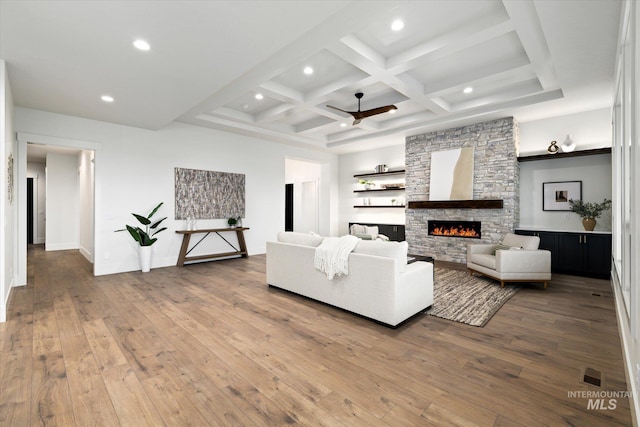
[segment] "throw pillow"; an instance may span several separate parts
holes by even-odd
[[[509,250],[513,247],[510,246],[499,243],[500,244],[497,244],[492,252],[492,255],[495,255],[497,250]]]

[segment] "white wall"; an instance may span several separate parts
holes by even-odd
[[[582,181],[582,200],[586,202],[602,202],[604,198],[612,199],[611,155],[607,154],[524,162],[520,162],[520,226],[524,228],[530,227],[548,230],[584,230],[579,215],[569,211],[543,211],[543,182],[571,181]],[[611,210],[605,212],[597,220],[595,231],[611,231]]]
[[[79,245],[79,187],[78,156],[74,154],[48,153],[46,171],[47,178],[46,183],[46,227],[45,250],[60,250],[77,249]]]
[[[34,197],[34,219],[33,230],[34,234],[33,239],[34,244],[41,244],[45,243],[46,221],[46,176],[45,165],[40,163],[27,163],[27,177],[34,179],[33,185]]]
[[[328,184],[321,197],[320,231],[331,230],[337,223],[334,206],[322,205],[328,201],[335,204],[330,193],[337,187],[337,156],[327,153],[174,122],[157,132],[16,107],[15,128],[19,132],[101,144],[101,149],[95,151],[95,228],[94,271],[97,275],[138,270],[137,247],[127,234],[113,232],[132,221],[131,212],[147,214],[160,200],[165,203],[158,215],[169,216],[166,224],[169,230],[158,235],[159,240],[153,247],[153,267],[175,265],[182,237],[173,231],[185,228],[184,221],[174,221],[174,168],[179,167],[246,174],[246,215],[242,224],[250,228],[245,235],[250,254],[265,253],[267,240],[273,240],[284,225],[284,211],[285,157],[307,159],[322,163],[323,181]],[[199,221],[198,227],[226,227],[226,219]]]
[[[611,117],[611,112],[609,108],[595,110],[540,120],[520,123],[520,143],[519,156],[542,154],[547,154],[547,149],[552,141],[557,141],[559,147],[569,133],[576,144],[576,150],[581,150],[606,147],[611,147],[612,136]]]
[[[79,212],[79,244],[80,252],[91,262],[93,262],[94,242],[93,234],[94,224],[94,160],[93,162],[94,155],[93,151],[84,150],[78,154],[79,174],[79,198],[78,202]]]
[[[405,169],[405,148],[403,139],[401,144],[379,149],[341,155],[340,160],[339,190],[340,200],[340,222],[338,230],[340,235],[348,233],[348,222],[354,222],[392,224],[405,224],[405,218],[404,209],[396,208],[353,208],[359,196],[352,191],[361,187],[354,175],[365,173],[374,172],[376,165],[385,164],[391,169]],[[404,192],[382,193],[378,195],[371,193],[365,193],[375,203],[374,198],[381,201],[393,197],[406,197]],[[399,175],[393,177],[392,181],[404,180],[404,176]]]
[[[17,198],[15,192],[13,202],[9,202],[7,195],[7,163],[10,155],[14,157],[14,170],[13,174],[14,192],[17,190],[17,154],[15,136],[13,126],[13,117],[14,113],[11,89],[4,60],[0,60],[0,174],[0,216],[3,220],[0,235],[0,245],[2,252],[0,256],[0,322],[4,322],[6,318],[6,309],[11,287],[16,284],[17,257],[15,255],[17,251]]]

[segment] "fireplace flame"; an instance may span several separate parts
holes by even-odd
[[[431,234],[433,235],[442,236],[467,237],[479,237],[479,233],[475,230],[471,228],[457,227],[452,226],[450,227],[434,227]]]

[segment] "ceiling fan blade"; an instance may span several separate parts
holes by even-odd
[[[360,114],[364,117],[369,117],[371,116],[380,114],[385,113],[392,110],[397,110],[397,107],[394,105],[389,105],[381,107],[363,111]]]
[[[353,114],[352,112],[344,110],[340,108],[333,106],[329,105],[325,105],[329,108],[331,108],[345,113],[352,114]]]

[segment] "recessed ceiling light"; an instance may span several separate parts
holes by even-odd
[[[102,97],[101,95],[101,100],[107,103],[111,103],[114,102],[114,98],[111,96],[107,95],[103,95]]]
[[[343,122],[343,123],[340,124],[340,127],[346,127],[347,125],[347,124]]]
[[[473,92],[473,88],[471,87],[468,87],[464,88],[463,92],[466,94],[472,93]]]
[[[137,49],[144,51],[148,51],[150,50],[150,46],[149,43],[144,40],[140,39],[138,39],[134,41],[133,44]]]
[[[312,67],[310,66],[306,66],[303,71],[305,73],[303,74],[309,75],[313,74],[314,71]]]
[[[404,27],[404,23],[402,20],[398,19],[397,19],[393,21],[391,25],[391,29],[394,31],[399,31],[403,29]]]
[[[261,100],[265,97],[260,93],[256,93],[255,95],[255,99],[260,100]]]

